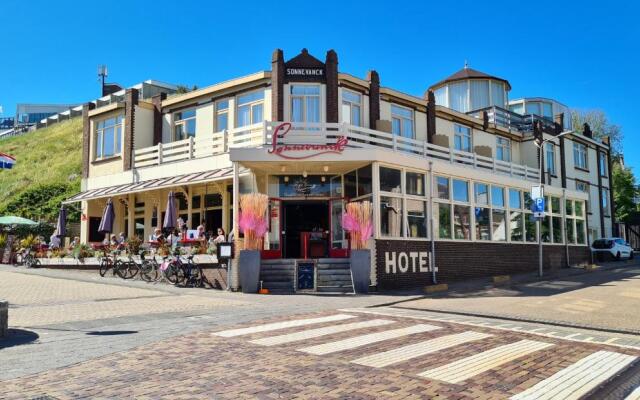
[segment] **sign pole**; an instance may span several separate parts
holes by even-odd
[[[538,225],[538,244],[539,250],[538,254],[539,260],[539,277],[543,277],[543,256],[542,233],[542,218],[539,217],[537,227]],[[542,153],[543,150],[542,145],[539,148],[539,155],[538,159],[539,165],[539,175],[540,195],[543,200],[544,205],[544,192],[542,180],[543,178]],[[540,211],[544,211],[544,209]]]

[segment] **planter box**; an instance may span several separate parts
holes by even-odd
[[[368,293],[371,269],[371,255],[370,250],[366,249],[366,250],[351,250],[350,264],[353,283],[355,293],[359,294]]]
[[[260,251],[256,250],[241,250],[239,256],[239,281],[243,293],[257,293],[259,284],[260,270],[261,262]]]

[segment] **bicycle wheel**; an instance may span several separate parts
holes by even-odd
[[[39,268],[41,266],[41,262],[40,260],[36,258],[32,264],[32,268]]]
[[[164,271],[166,279],[172,284],[175,285],[182,281],[182,280],[184,276],[182,273],[181,268],[174,263],[172,262]]]
[[[114,275],[116,275],[123,279],[126,279],[126,273],[127,275],[126,268],[126,263],[121,260],[116,260],[113,267],[114,271]]]
[[[99,273],[101,277],[104,277],[106,274],[108,270],[108,269],[112,267],[111,262],[109,259],[103,258],[100,265]]]
[[[141,265],[140,268],[140,275],[141,279],[147,282],[152,282],[158,279],[158,272],[157,270],[151,262],[147,260],[144,260]]]
[[[126,278],[124,279],[132,279],[138,274],[139,270],[139,266],[134,261],[130,261],[126,263]]]

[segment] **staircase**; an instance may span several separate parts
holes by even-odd
[[[269,290],[272,293],[280,294],[287,293],[294,293],[295,283],[295,260],[291,259],[276,259],[272,260],[261,260],[260,279],[262,282],[262,287]]]
[[[317,276],[316,288],[317,292],[349,293],[353,293],[353,287],[349,259],[343,258],[326,258],[324,259],[319,259],[316,265],[317,271],[316,278]]]

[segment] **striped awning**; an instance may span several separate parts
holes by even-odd
[[[183,185],[189,185],[199,183],[204,183],[222,180],[232,177],[234,168],[230,167],[217,170],[187,174],[164,178],[150,180],[134,183],[93,189],[82,192],[62,202],[66,204],[82,201],[109,197],[128,194],[173,187]]]

